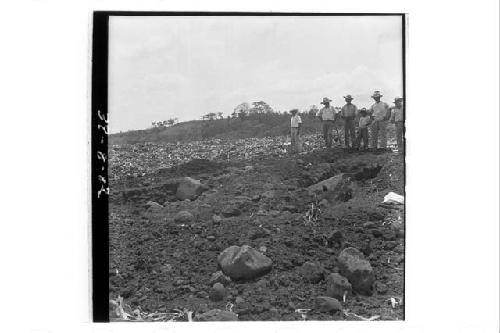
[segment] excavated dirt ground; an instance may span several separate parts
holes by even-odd
[[[214,309],[225,309],[228,305],[243,320],[304,320],[295,309],[313,309],[315,296],[326,296],[325,280],[318,283],[305,282],[298,270],[305,261],[318,261],[330,272],[338,272],[336,257],[344,247],[352,246],[361,250],[372,265],[376,279],[373,296],[352,295],[342,306],[348,311],[364,317],[379,316],[381,320],[404,320],[404,305],[391,306],[390,297],[404,300],[404,210],[380,206],[385,195],[391,191],[404,195],[404,158],[392,151],[350,152],[337,148],[332,150],[321,150],[302,155],[263,159],[252,162],[238,162],[195,160],[176,168],[160,170],[140,178],[130,177],[111,183],[110,210],[110,299],[114,299],[120,294],[131,307],[151,312],[167,312],[173,309],[187,309],[195,314]],[[265,247],[265,255],[274,260],[271,272],[253,281],[231,282],[227,287],[229,295],[224,301],[216,302],[209,300],[211,274],[217,271],[217,255],[228,246],[245,244],[261,250]],[[311,199],[304,194],[303,188],[340,173],[349,174],[353,198],[323,206],[318,223],[306,223],[303,218],[311,205]],[[161,183],[180,176],[188,176],[200,180],[211,188],[193,201],[176,201],[172,191]],[[306,320],[355,320],[342,313],[330,314],[310,310],[306,316]],[[177,224],[172,217],[182,209],[194,214],[195,221],[189,225]],[[228,208],[238,208],[242,214],[213,222],[212,216]],[[344,245],[329,244],[326,236],[334,230],[341,230],[345,240]],[[160,203],[165,207],[154,212],[143,205],[150,200]],[[255,231],[266,228],[270,233],[255,237]]]

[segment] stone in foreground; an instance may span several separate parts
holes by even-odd
[[[315,299],[315,309],[321,312],[335,312],[340,311],[342,310],[342,306],[340,302],[337,299],[329,297],[324,296],[320,296]]]
[[[265,274],[271,270],[272,264],[272,260],[256,250],[247,245],[240,246],[232,246],[225,249],[218,257],[218,262],[223,272],[233,280],[248,280]]]
[[[176,193],[176,197],[180,200],[184,200],[188,199],[190,200],[194,200],[206,190],[208,189],[207,186],[203,185],[201,182],[190,177],[184,177],[179,180],[179,184]]]
[[[175,215],[174,220],[175,222],[180,223],[189,223],[193,221],[194,219],[194,217],[190,212],[186,211],[180,211]]]
[[[352,290],[352,286],[349,282],[348,279],[337,273],[332,273],[326,277],[326,281],[327,295],[330,297],[336,298],[337,300],[342,301],[345,293],[346,296],[351,294]]]
[[[320,201],[325,200],[327,201],[326,206],[336,201],[345,202],[352,198],[352,189],[349,184],[349,177],[344,174],[340,174],[322,181],[318,183],[312,185],[307,188],[309,195],[314,196]]]
[[[164,208],[165,207],[156,202],[152,201],[148,201],[145,205],[146,208],[153,210],[160,210]]]
[[[214,309],[199,315],[196,315],[195,320],[198,321],[238,321],[238,315],[235,313],[229,311],[225,311],[218,309]]]
[[[364,295],[371,295],[373,291],[372,287],[375,279],[372,267],[368,260],[366,260],[361,252],[355,248],[350,247],[343,250],[340,254],[338,258],[340,273],[348,279],[352,286],[354,292]]]
[[[322,266],[318,263],[316,262],[310,262],[308,261],[303,264],[300,269],[300,272],[304,280],[305,280],[312,283],[317,283],[324,279],[324,270]]]
[[[225,299],[227,292],[223,285],[220,283],[215,283],[213,286],[211,291],[209,295],[209,299],[215,302],[223,301]]]
[[[231,282],[230,278],[227,276],[221,271],[217,271],[211,275],[210,282],[210,283],[214,284],[215,283],[220,283],[224,285],[225,286]]]

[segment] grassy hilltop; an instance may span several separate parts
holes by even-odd
[[[114,134],[109,135],[110,144],[130,144],[146,142],[167,143],[182,142],[212,139],[240,139],[254,137],[268,137],[285,135],[289,133],[290,121],[290,114],[270,113],[268,114],[255,114],[244,117],[208,120],[196,120],[178,123],[172,126],[166,127],[155,127],[143,130],[137,130]],[[303,122],[303,133],[313,133],[319,131],[321,127],[320,120],[316,117],[305,113],[301,115]]]

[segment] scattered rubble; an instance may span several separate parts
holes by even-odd
[[[306,147],[306,153],[297,158],[273,148],[265,155],[269,147],[256,147],[263,142],[278,146],[279,139],[250,141],[249,153],[245,155],[243,147],[230,143],[228,147],[215,147],[228,154],[211,155],[200,150],[205,143],[198,147],[185,144],[169,146],[177,152],[170,159],[155,154],[170,145],[141,144],[111,148],[111,168],[120,170],[112,175],[110,198],[110,299],[124,298],[130,308],[123,306],[126,320],[178,321],[261,320],[403,320],[404,309],[402,305],[404,262],[404,209],[378,206],[388,192],[404,193],[402,159],[388,152],[347,153],[339,149],[321,150],[322,139],[317,136],[318,148]],[[340,175],[344,175],[337,190],[335,186],[320,193],[324,200],[323,205],[309,194],[308,187]],[[185,176],[204,188],[186,199],[177,198],[177,190]],[[324,192],[349,194],[338,198],[327,196]]]

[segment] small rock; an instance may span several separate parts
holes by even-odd
[[[218,215],[213,215],[212,218],[212,220],[214,224],[218,224],[222,221],[222,217]]]
[[[293,213],[297,213],[298,212],[298,208],[296,206],[292,205],[285,205],[283,208],[284,211],[288,211]]]
[[[292,262],[293,264],[298,266],[304,264],[305,261],[304,260],[301,256],[297,256],[297,257],[292,258]]]
[[[254,285],[258,288],[267,288],[268,284],[267,280],[263,279],[261,279]]]
[[[387,293],[388,291],[388,286],[380,282],[375,282],[374,287],[375,285],[375,291],[376,289],[377,293],[382,295]]]
[[[344,237],[341,231],[339,230],[334,230],[327,236],[328,242],[328,243],[330,246],[337,245],[342,246],[344,239]]]
[[[175,215],[174,220],[175,222],[180,223],[189,223],[194,221],[194,215],[187,211],[180,211]]]
[[[238,316],[236,313],[228,311],[224,311],[219,309],[214,309],[199,315],[196,315],[195,320],[198,321],[239,321]]]
[[[338,258],[340,273],[348,279],[352,286],[353,291],[363,295],[372,295],[372,286],[375,279],[372,267],[368,260],[364,259],[363,254],[355,248],[350,247],[343,250],[340,254]]]
[[[260,198],[260,195],[255,195],[251,197],[251,200],[255,202],[260,200],[261,196]]]
[[[215,241],[216,239],[216,237],[212,235],[208,236],[207,235],[207,240],[211,241]]]
[[[237,296],[235,300],[235,303],[238,304],[243,303],[244,301],[243,297],[239,296]]]
[[[328,207],[329,205],[329,204],[328,200],[324,199],[322,199],[319,203],[320,206],[323,207]]]
[[[232,280],[221,271],[216,271],[218,272],[213,273],[210,279],[210,283],[212,284],[219,283],[225,286],[229,284],[231,281]]]
[[[269,230],[265,228],[259,228],[256,230],[252,231],[250,235],[250,239],[253,240],[270,236],[271,234],[270,230]]]
[[[265,300],[267,301],[262,302],[262,306],[263,310],[268,311],[271,309],[271,305],[269,301]]]
[[[264,210],[260,209],[259,209],[257,213],[258,216],[266,216],[267,214]]]
[[[374,222],[368,221],[370,222],[367,222],[363,223],[363,228],[369,229],[372,228],[376,227],[376,223]]]
[[[373,235],[374,236],[378,238],[383,236],[383,233],[381,231],[377,229],[374,229],[371,231]]]
[[[227,207],[222,211],[222,215],[225,217],[230,217],[237,216],[241,215],[241,211],[236,207],[232,206],[228,207]]]
[[[224,273],[232,279],[239,280],[251,279],[264,274],[270,271],[272,267],[272,260],[256,250],[247,245],[240,246],[232,246],[224,250],[218,257],[218,263]]]
[[[347,295],[351,295],[352,289],[351,285],[346,278],[337,273],[329,274],[326,280],[327,295],[334,298],[338,299],[339,301],[343,301],[344,294]]]
[[[181,179],[180,178],[176,193],[176,197],[181,200],[187,200],[185,199],[193,200],[197,198],[201,194],[209,188],[204,185],[199,181],[189,177],[185,177]]]
[[[148,201],[145,205],[148,209],[155,210],[160,210],[165,207],[156,202],[152,201]]]
[[[267,191],[263,193],[262,192],[261,198],[270,199],[274,198],[276,194],[275,191],[271,190]]]
[[[368,242],[364,244],[363,245],[360,249],[362,253],[366,256],[369,256],[373,251],[373,250],[369,242]]]
[[[384,249],[387,250],[392,250],[396,247],[398,246],[398,242],[392,241],[393,242],[389,241],[391,242],[386,242],[385,246],[384,244]]]
[[[320,296],[315,299],[315,309],[321,312],[335,312],[340,311],[342,310],[342,306],[340,302],[337,299],[329,297],[324,296]]]
[[[301,266],[300,270],[301,274],[304,279],[305,280],[312,283],[317,283],[321,281],[324,277],[324,270],[322,266],[318,263],[314,262],[306,262]]]
[[[276,210],[271,210],[268,212],[272,215],[270,216],[276,217],[280,215],[281,213],[280,211]]]
[[[215,283],[213,286],[211,291],[209,295],[209,299],[215,302],[218,302],[224,300],[227,294],[226,290],[222,284],[220,283]]]

